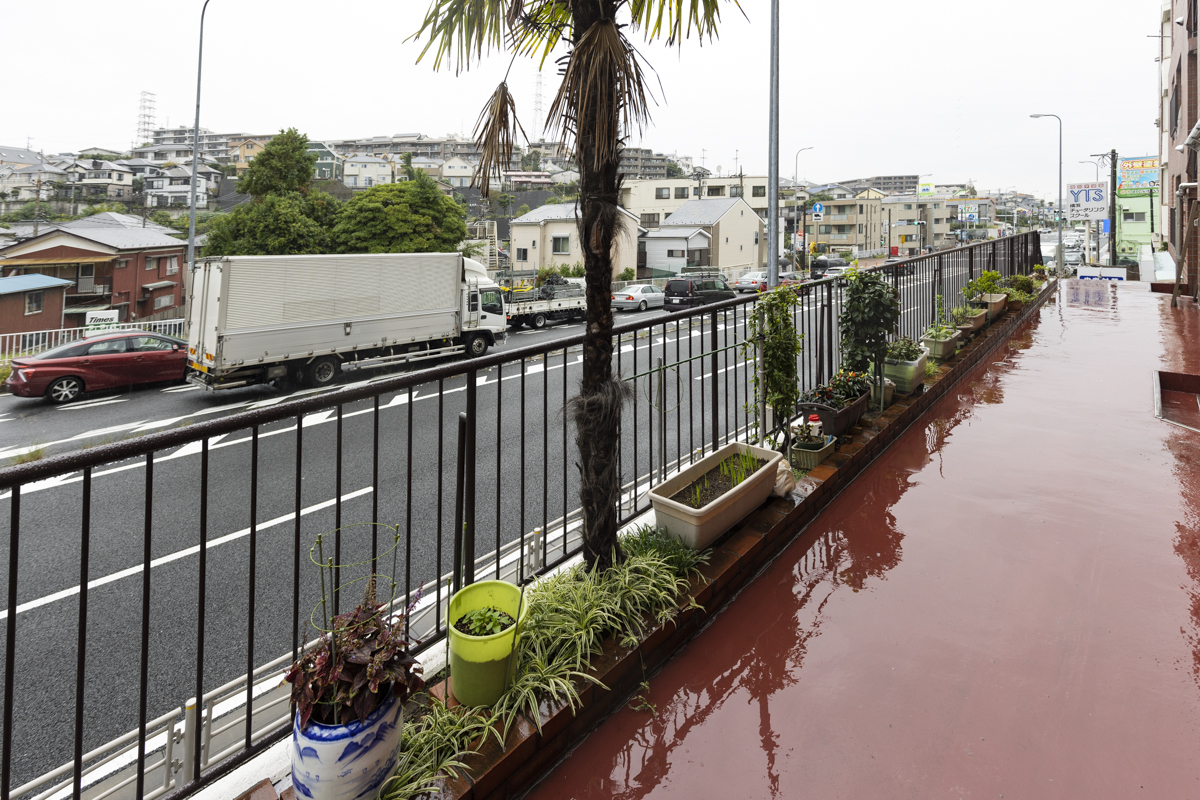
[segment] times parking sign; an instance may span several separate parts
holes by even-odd
[[[1067,205],[1067,219],[1074,221],[1091,221],[1107,219],[1109,215],[1109,191],[1107,182],[1093,182],[1089,183],[1068,184],[1069,201]]]

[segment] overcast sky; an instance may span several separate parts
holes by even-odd
[[[800,156],[799,177],[823,182],[886,174],[931,173],[934,182],[972,181],[981,190],[1015,187],[1053,200],[1057,192],[1058,132],[1055,119],[1029,119],[1030,112],[1056,113],[1064,118],[1064,182],[1094,180],[1095,167],[1077,162],[1115,147],[1122,156],[1156,155],[1157,38],[1160,0],[1012,0],[984,5],[940,0],[782,1],[781,175],[791,177],[797,148],[814,147]],[[316,139],[422,132],[427,134],[470,133],[479,110],[504,73],[509,58],[495,54],[460,77],[416,61],[420,45],[404,41],[418,29],[426,0],[362,0],[345,6],[323,0],[211,0],[207,12],[201,126],[217,131],[263,133],[294,126]],[[95,146],[127,149],[135,137],[140,90],[155,92],[159,126],[189,124],[194,116],[197,29],[201,0],[110,0],[106,3],[59,0],[21,5],[7,16],[23,33],[5,38],[9,101],[0,117],[0,145],[31,146],[49,153]],[[662,84],[651,126],[639,140],[656,151],[686,155],[726,173],[766,174],[768,160],[769,0],[741,0],[744,14],[727,4],[718,41],[700,47],[693,39],[679,49],[640,45]],[[520,61],[509,76],[521,119],[534,139],[535,67]],[[28,32],[58,30],[70,20],[87,21],[87,33],[48,49],[46,37]],[[551,66],[544,74],[544,103],[548,107],[558,80]]]

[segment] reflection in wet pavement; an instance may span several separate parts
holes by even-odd
[[[740,596],[651,681],[647,698],[657,711],[622,709],[604,723],[529,796],[533,798],[886,797],[1191,797],[1200,794],[1200,486],[1200,435],[1154,420],[1149,379],[1151,369],[1200,372],[1200,315],[1193,306],[1172,312],[1160,295],[1078,286],[1083,305],[1067,290],[1043,309],[1038,320],[959,384],[866,471]],[[1180,350],[1181,332],[1193,349]]]

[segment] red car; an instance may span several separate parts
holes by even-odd
[[[12,361],[12,371],[4,385],[12,394],[22,397],[45,397],[54,403],[66,403],[76,399],[84,392],[151,382],[183,380],[186,366],[186,343],[172,337],[139,331],[123,331],[93,336]]]

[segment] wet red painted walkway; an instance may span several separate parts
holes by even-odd
[[[1200,798],[1200,435],[1154,419],[1150,370],[1200,372],[1200,313],[1192,306],[1172,312],[1165,297],[1137,291],[1066,286],[1028,329],[942,400],[859,478],[711,626],[652,678],[646,699],[657,711],[625,709],[610,718],[528,796],[537,800],[576,798]],[[1179,330],[1186,328],[1191,352],[1180,352]]]

